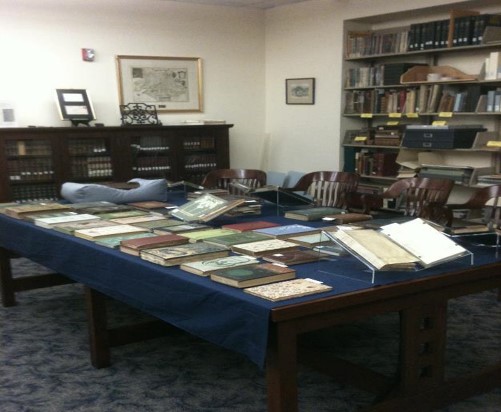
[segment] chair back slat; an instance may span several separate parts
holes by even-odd
[[[316,206],[325,206],[343,208],[348,208],[350,201],[349,199],[350,195],[355,193],[358,185],[359,175],[354,173],[344,172],[319,171],[309,173],[302,176],[292,190],[297,191],[302,191],[312,197]]]

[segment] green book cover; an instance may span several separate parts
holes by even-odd
[[[181,264],[180,268],[188,272],[204,276],[208,276],[212,272],[217,270],[224,269],[231,267],[243,266],[253,264],[260,263],[257,259],[250,256],[240,255],[233,255],[219,258],[200,261],[188,262]]]
[[[147,232],[142,232],[144,233],[129,234],[112,237],[100,239],[95,241],[95,243],[106,247],[113,248],[117,248],[120,246],[120,242],[123,240],[136,238],[151,237],[158,236],[154,234]]]
[[[271,263],[259,263],[259,264],[237,267],[218,270],[211,273],[210,278],[217,282],[241,288],[274,282],[284,280],[295,278],[295,270],[283,265]]]
[[[196,242],[206,240],[210,238],[234,234],[237,233],[233,230],[229,229],[215,228],[203,230],[197,231],[193,231],[180,234],[188,238],[189,238],[190,242]]]
[[[221,236],[212,237],[205,240],[206,242],[223,245],[230,247],[230,246],[238,244],[264,240],[268,240],[270,237],[266,235],[251,231],[246,232],[242,232]]]
[[[288,218],[309,221],[322,219],[324,216],[336,214],[341,214],[347,211],[344,209],[332,207],[314,207],[316,208],[300,209],[294,210],[286,212],[284,216]]]

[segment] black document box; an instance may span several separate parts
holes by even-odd
[[[487,129],[480,125],[443,126],[417,125],[408,125],[405,130],[401,146],[408,148],[442,149],[471,148],[475,139],[477,132],[485,131]]]

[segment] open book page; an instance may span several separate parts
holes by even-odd
[[[383,226],[381,230],[388,237],[414,255],[419,258],[420,263],[425,267],[431,266],[440,263],[462,256],[468,252],[467,250],[421,219],[418,218],[404,223],[396,223]]]
[[[339,230],[331,234],[351,251],[362,258],[371,265],[378,270],[387,269],[396,269],[413,268],[418,259],[410,253],[388,238],[382,233],[378,231],[370,229],[361,229],[357,230]]]

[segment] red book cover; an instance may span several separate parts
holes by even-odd
[[[175,234],[168,234],[166,235],[160,235],[152,237],[143,238],[139,238],[129,239],[121,241],[121,246],[125,247],[130,249],[139,250],[147,248],[152,248],[163,247],[189,243],[189,238]]]
[[[280,226],[278,225],[280,224],[266,221],[253,221],[251,222],[247,222],[232,224],[222,225],[222,228],[229,229],[238,230],[236,231],[243,232],[257,229],[261,229],[271,227]]]

